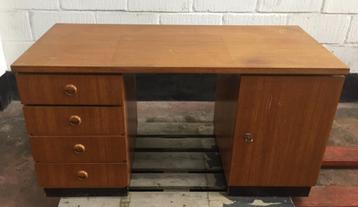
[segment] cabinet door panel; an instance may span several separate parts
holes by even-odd
[[[344,80],[344,76],[242,76],[241,78],[234,144],[232,166],[229,181],[229,186],[310,186],[315,185],[319,172],[321,161],[329,134]],[[254,142],[245,142],[244,135],[251,132]]]

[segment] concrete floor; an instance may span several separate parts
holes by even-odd
[[[21,110],[22,105],[18,102],[13,102],[6,110],[0,113],[0,206],[12,207],[17,206],[37,207],[42,206],[57,206],[60,201],[59,207],[100,206],[179,206],[183,207],[196,206],[208,206],[212,207],[221,206],[246,206],[250,203],[254,206],[267,206],[271,203],[283,206],[291,206],[290,201],[284,198],[278,200],[272,197],[268,200],[257,198],[229,198],[222,194],[213,192],[166,192],[162,193],[140,192],[131,193],[127,198],[65,198],[60,200],[56,198],[47,198],[41,188],[37,186],[36,181],[30,147],[26,135],[23,117]],[[144,134],[212,134],[213,103],[207,102],[141,102],[138,107],[139,115],[139,133]],[[345,146],[358,145],[358,103],[343,103],[339,105],[328,145]],[[358,170],[321,170],[320,177],[317,185],[333,185],[358,186]]]
[[[163,207],[240,207],[267,206],[294,207],[290,198],[262,198],[240,197],[229,197],[217,192],[135,192],[131,192],[128,197],[117,197],[111,198],[107,197],[87,198],[62,198],[58,207],[97,207],[101,206],[112,207]]]

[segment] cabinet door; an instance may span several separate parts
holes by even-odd
[[[319,173],[321,161],[329,134],[344,80],[344,76],[242,76],[240,83],[238,107],[235,127],[233,151],[229,181],[229,186],[311,186],[315,185]],[[251,135],[252,140],[246,137]]]

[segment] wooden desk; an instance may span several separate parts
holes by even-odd
[[[140,25],[100,25],[56,24],[12,65],[12,70],[16,72],[17,82],[21,99],[24,105],[24,114],[35,160],[39,184],[50,194],[55,191],[96,194],[106,188],[110,194],[125,193],[130,181],[131,158],[130,154],[136,132],[136,126],[135,73],[217,73],[217,90],[215,110],[215,133],[226,177],[229,193],[237,195],[305,195],[316,182],[324,152],[344,80],[344,75],[349,72],[347,67],[297,26],[178,26]]]

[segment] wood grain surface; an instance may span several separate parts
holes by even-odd
[[[40,74],[21,74],[16,74],[17,84],[22,103],[33,105],[37,104],[44,105],[121,105],[122,101],[122,76],[118,75],[89,75],[84,74],[78,75],[65,74],[60,75]],[[76,88],[76,92],[73,94],[66,94],[64,89],[66,85],[71,85]]]
[[[123,94],[123,98],[122,98],[124,101],[123,105],[124,109],[125,130],[127,141],[127,148],[126,148],[128,155],[129,170],[129,174],[131,173],[130,170],[132,167],[132,163],[134,156],[135,140],[137,133],[138,120],[137,117],[137,108],[136,85],[136,78],[135,74],[125,74],[123,77],[123,83],[122,81],[124,91]]]
[[[32,150],[32,154],[35,161],[40,162],[47,162],[51,163],[55,162],[66,163],[85,163],[92,162],[94,163],[99,162],[108,163],[123,162],[127,162],[127,146],[125,137],[116,136],[112,137],[106,136],[107,137],[76,136],[78,137],[70,136],[64,137],[30,137],[31,146]],[[84,152],[78,152],[74,151],[74,146],[79,144],[84,147]]]
[[[72,107],[52,106],[54,107],[46,106],[24,106],[24,115],[28,134],[32,136],[79,136],[110,135],[110,136],[117,135],[124,135],[125,131],[124,128],[123,107],[118,106],[114,107],[87,107],[83,106],[79,107],[76,106]],[[82,122],[78,125],[72,125],[68,122],[71,116],[79,116]]]
[[[343,147],[339,146],[328,146],[325,151],[323,159],[322,166],[324,168],[358,168],[358,146],[347,146]]]
[[[277,74],[348,74],[348,69],[344,64],[300,28],[296,26],[239,26],[157,25],[126,25],[56,24],[43,36],[12,65],[13,72],[61,72],[73,73],[77,72],[98,73],[215,73]]]
[[[221,74],[217,76],[216,93],[215,103],[214,120],[214,130],[216,141],[220,154],[221,159],[225,174],[226,179],[229,180],[230,176],[232,159],[233,145],[235,128],[236,114],[238,98],[240,82],[240,75],[227,75]]]
[[[325,147],[335,114],[344,79],[342,76],[241,76],[235,135],[234,136],[230,178],[228,182],[228,186],[314,186],[318,176]],[[244,142],[244,133],[251,133],[255,140],[251,143]]]
[[[55,188],[86,188],[91,187],[96,188],[123,187],[127,187],[129,183],[128,168],[126,163],[114,163],[112,164],[94,163],[89,164],[77,163],[68,164],[56,163],[51,164],[47,163],[37,163],[35,164],[37,174],[38,182],[42,187]],[[88,178],[84,179],[78,179],[78,171],[84,171],[88,174]]]

